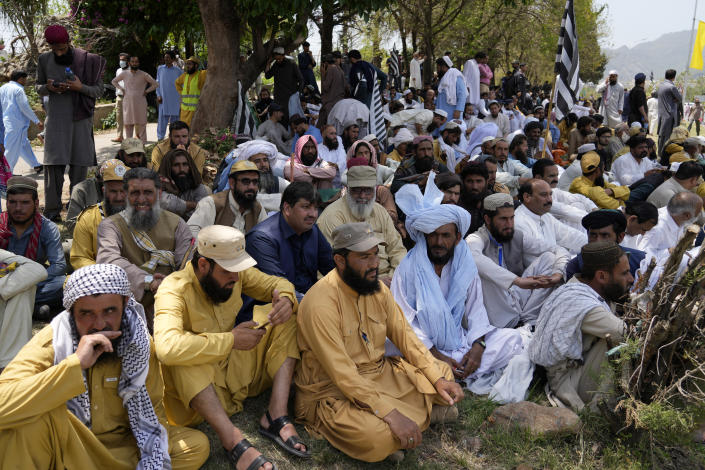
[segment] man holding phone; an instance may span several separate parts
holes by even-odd
[[[242,411],[244,398],[256,396],[268,389],[272,389],[269,405],[260,420],[260,433],[274,441],[289,453],[302,457],[310,456],[306,445],[299,440],[297,432],[287,414],[287,406],[292,377],[299,354],[296,338],[296,320],[293,314],[298,305],[293,285],[284,278],[264,274],[253,266],[257,263],[245,252],[245,237],[238,229],[220,225],[212,225],[202,229],[197,236],[197,249],[189,266],[165,278],[156,294],[154,335],[157,356],[162,363],[165,379],[165,404],[169,421],[190,427],[206,420],[216,432],[233,464],[241,460],[245,468],[264,466],[268,461],[255,450],[230,420],[230,415]],[[242,293],[260,301],[272,303],[255,308],[252,320],[239,322],[238,316],[242,303]]]

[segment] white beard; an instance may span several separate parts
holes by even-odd
[[[365,220],[369,218],[374,210],[374,206],[376,198],[376,187],[373,194],[373,195],[369,202],[364,204],[356,202],[352,197],[349,191],[346,194],[346,202],[348,206],[354,217],[361,220]]]

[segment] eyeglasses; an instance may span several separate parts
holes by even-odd
[[[372,195],[374,191],[374,188],[370,187],[353,187],[355,188],[350,188],[350,193],[355,196],[366,195]]]
[[[253,179],[245,178],[242,178],[238,179],[238,182],[243,185],[246,186],[252,185],[259,186],[259,178]]]

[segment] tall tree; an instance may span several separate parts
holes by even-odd
[[[347,23],[359,16],[364,16],[371,12],[378,10],[388,3],[388,0],[322,0],[319,7],[313,10],[310,18],[316,25],[319,31],[321,43],[321,54],[330,54],[333,50],[333,31],[335,26]]]
[[[47,14],[49,1],[47,0],[2,0],[0,3],[0,12],[12,25],[20,36],[24,38],[25,49],[30,51],[32,62],[36,64],[39,53],[37,35],[38,20]]]

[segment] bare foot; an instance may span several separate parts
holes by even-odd
[[[288,423],[280,430],[279,435],[285,443],[289,438],[293,436],[300,437],[292,423]],[[268,429],[270,428],[266,415],[263,415],[260,420],[260,423],[263,428]],[[294,447],[298,450],[302,452],[306,452],[307,450],[306,446],[301,443],[297,443]],[[278,417],[272,416],[272,421],[276,420]]]

